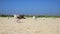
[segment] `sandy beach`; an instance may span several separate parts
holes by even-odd
[[[16,20],[18,20],[12,17],[8,19],[7,17],[0,17],[0,34],[60,34],[60,18],[39,18],[35,19],[31,18],[21,19],[21,23],[17,23]]]

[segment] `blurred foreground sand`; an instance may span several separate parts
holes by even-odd
[[[31,18],[22,19],[21,22],[23,23],[17,23],[15,18],[9,18],[9,19],[6,17],[0,17],[0,34],[60,34],[60,18],[38,18],[35,20]]]

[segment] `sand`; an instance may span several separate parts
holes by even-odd
[[[16,20],[18,19],[13,18],[13,17],[8,19],[7,17],[0,17],[0,34],[60,34],[60,18],[36,18],[38,19],[29,18],[23,19],[19,21],[21,23],[17,23]]]

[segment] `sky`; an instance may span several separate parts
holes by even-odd
[[[32,15],[55,15],[60,16],[60,0],[0,0],[0,14],[19,14]]]

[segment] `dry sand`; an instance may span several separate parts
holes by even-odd
[[[0,17],[0,34],[60,34],[60,18],[40,18],[34,19],[30,18],[24,19],[21,20],[21,23],[17,23],[15,18],[9,18],[9,19],[6,17]]]

